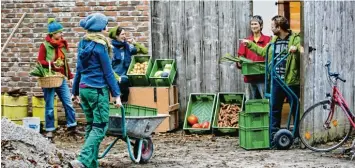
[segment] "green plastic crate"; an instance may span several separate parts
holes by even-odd
[[[151,56],[145,56],[139,55],[141,56],[133,56],[128,70],[127,75],[132,86],[150,86],[149,79],[149,75],[152,69],[152,60]],[[134,65],[137,63],[145,63],[143,62],[148,62],[148,66],[146,71],[145,74],[140,75],[136,74],[132,74],[131,72],[134,68]]]
[[[216,98],[216,94],[200,93],[191,93],[189,97],[186,114],[185,113],[185,118],[184,122],[183,129],[188,131],[192,133],[202,133],[210,130],[211,128],[212,119],[215,105]],[[204,123],[202,122],[208,121],[210,124],[208,128],[192,128],[189,124],[187,120],[187,119],[191,114],[195,115],[198,118],[199,124]]]
[[[157,109],[153,108],[151,108],[140,106],[133,105],[127,104],[123,104],[123,105],[125,109],[125,115],[128,116],[157,116]],[[110,104],[110,108],[109,115],[112,116],[112,115],[117,116],[121,116],[121,110],[120,108],[116,108],[113,104]]]
[[[239,135],[240,147],[241,147],[248,150],[255,149],[262,149],[269,148],[270,144],[269,143],[269,129],[268,127],[252,128],[248,128],[240,127],[239,130]]]
[[[149,76],[150,84],[151,82],[152,86],[170,86],[173,84],[176,74],[176,63],[174,59],[156,59],[154,63],[153,67]],[[163,69],[166,64],[172,64],[172,67],[170,73],[168,77],[154,77],[155,73],[160,70],[161,71],[163,71]]]
[[[239,125],[240,127],[249,128],[268,127],[269,125],[269,113],[249,113],[241,112],[243,113],[239,113]]]
[[[243,62],[242,65],[242,74],[245,75],[258,75],[265,74],[265,62]]]
[[[218,119],[220,108],[221,103],[234,104],[236,104],[241,107],[242,110],[243,108],[243,106],[245,97],[244,93],[232,92],[227,92],[223,93],[218,93],[217,98],[217,100],[214,114],[214,118],[212,127],[213,129],[223,133],[233,133],[237,132],[238,128],[232,127],[218,127]],[[243,110],[239,111],[240,112]]]
[[[250,99],[245,102],[245,112],[248,113],[263,113],[270,112],[269,100],[267,99]]]

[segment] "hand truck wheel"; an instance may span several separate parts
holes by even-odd
[[[273,139],[275,147],[279,150],[285,150],[289,149],[292,145],[294,140],[293,137],[292,133],[289,130],[285,129],[280,129],[280,130],[276,132]]]

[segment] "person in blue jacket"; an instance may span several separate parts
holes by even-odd
[[[78,50],[78,56],[76,70],[72,92],[74,101],[81,103],[87,121],[85,141],[77,160],[74,160],[69,163],[69,167],[98,167],[99,163],[98,162],[99,146],[105,136],[108,127],[109,115],[109,104],[110,94],[114,97],[116,102],[115,107],[121,107],[120,91],[111,66],[111,62],[112,48],[109,42],[102,32],[107,30],[108,18],[104,15],[100,13],[95,13],[88,16],[80,21],[80,26],[87,30],[87,33],[79,43]]]
[[[134,45],[140,45],[136,43],[134,39],[132,39],[126,40],[125,32],[123,28],[117,26],[112,28],[111,28],[109,32],[109,36],[112,40],[113,50],[114,55],[112,58],[112,67],[114,71],[120,78],[119,84],[121,91],[121,98],[123,102],[127,102],[128,101],[129,91],[129,80],[127,76],[127,72],[130,64],[131,62],[131,56],[137,54],[137,49]]]

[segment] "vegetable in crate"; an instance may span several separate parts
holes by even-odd
[[[218,127],[238,127],[239,116],[238,114],[241,109],[237,104],[227,104],[221,103],[218,119]]]
[[[226,55],[220,58],[220,62],[249,62],[249,63],[253,62],[253,61],[244,57],[237,57],[233,56],[228,53],[226,54],[224,54]]]
[[[144,75],[146,72],[148,67],[148,63],[147,61],[142,63],[137,62],[135,65],[134,63],[134,67],[132,71],[131,69],[131,72],[129,73],[139,75]]]
[[[208,121],[206,121],[202,123],[201,126],[203,128],[209,128],[210,124]]]
[[[198,123],[198,118],[194,115],[190,115],[187,119],[188,122],[192,127],[193,125]]]
[[[159,70],[155,72],[154,77],[158,78],[159,77],[169,77],[172,67],[172,64],[165,64],[164,68],[162,69],[164,70]]]
[[[163,71],[157,71],[156,73],[155,71],[154,77],[160,77],[162,75]]]
[[[193,123],[192,128],[202,128],[202,125],[201,125],[197,123],[195,124],[194,125]]]

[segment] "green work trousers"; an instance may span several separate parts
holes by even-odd
[[[89,168],[97,168],[99,165],[98,158],[99,152],[99,148],[100,144],[104,138],[108,127],[109,115],[109,93],[107,88],[80,88],[80,95],[81,103],[87,122],[86,130],[85,141],[78,158],[79,161]]]

